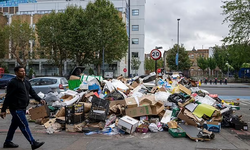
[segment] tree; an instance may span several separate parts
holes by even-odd
[[[208,67],[213,71],[216,67],[217,66],[216,63],[215,59],[213,57],[209,57],[211,58],[208,58]]]
[[[67,38],[65,34],[64,34],[66,30],[65,27],[67,23],[67,19],[66,21],[65,16],[63,13],[57,13],[53,12],[47,15],[45,15],[40,19],[36,25],[37,29],[38,39],[41,47],[39,51],[43,51],[45,54],[45,58],[48,58],[50,63],[58,67],[59,69],[59,75],[61,76],[63,75],[62,70],[64,63],[64,62],[67,58],[68,52],[65,45],[65,42]]]
[[[229,28],[230,28],[228,36],[223,39],[224,42],[232,43],[231,42],[235,43],[239,43],[247,41],[249,42],[250,36],[250,30],[249,26],[250,22],[250,0],[227,0],[222,2],[225,4],[222,6],[223,10],[223,15],[227,16],[226,17],[222,23],[229,22]]]
[[[229,56],[227,47],[226,46],[218,47],[220,46],[215,46],[214,49],[214,53],[213,57],[215,60],[217,65],[225,75],[227,72],[227,66],[225,65],[227,61],[228,63],[229,61],[229,57],[227,56]]]
[[[63,15],[65,16],[65,21],[67,22],[64,27],[65,41],[64,43],[67,50],[70,50],[68,54],[70,54],[68,58],[72,60],[78,67],[78,65],[82,66],[88,64],[90,64],[95,58],[95,53],[92,47],[96,44],[92,40],[94,35],[91,32],[92,24],[89,22],[84,10],[80,7],[76,6],[68,6]]]
[[[3,29],[1,27],[0,32],[0,40],[1,38],[0,43],[0,59],[5,57],[5,56],[8,52],[8,41],[6,37]]]
[[[136,71],[140,70],[139,69],[139,65],[140,67],[141,62],[138,57],[132,57],[131,62],[131,69],[135,71],[135,73],[136,75]]]
[[[27,63],[28,58],[29,60],[30,55],[29,44],[29,40],[33,40],[35,39],[33,30],[29,25],[27,22],[22,23],[22,22],[18,20],[19,21],[13,21],[9,26],[5,26],[4,29],[5,34],[9,40],[11,44],[10,48],[10,52],[21,66],[26,67]]]
[[[199,57],[198,59],[197,57],[197,63],[198,67],[200,67],[204,73],[204,70],[208,68],[208,63],[207,59],[203,57]]]
[[[122,18],[118,15],[119,13],[111,2],[106,0],[97,0],[93,3],[90,2],[87,6],[85,11],[86,15],[87,22],[88,20],[89,26],[86,28],[90,31],[91,35],[90,37],[89,35],[89,39],[93,45],[91,45],[91,49],[95,51],[96,58],[91,61],[96,65],[97,65],[98,71],[98,76],[100,73],[100,67],[102,63],[103,57],[102,59],[103,53],[104,50],[104,61],[109,64],[113,62],[115,60],[119,61],[125,56],[127,52],[128,40],[125,23],[122,22]]]
[[[186,52],[185,49],[182,44],[179,48],[179,52],[178,69],[181,70],[188,70],[191,66],[191,62],[188,56],[187,50]],[[178,47],[177,43],[172,49],[170,49],[166,59],[167,59],[168,66],[170,69],[171,70],[177,70],[177,66],[175,60],[176,62],[176,55]]]
[[[146,58],[144,64],[146,71],[153,72],[155,72],[155,60],[154,60],[150,58]],[[164,64],[164,62],[162,58],[158,60],[157,61],[157,68],[163,68]]]

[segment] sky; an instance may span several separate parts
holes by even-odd
[[[226,16],[222,15],[223,10],[221,7],[223,4],[221,0],[146,0],[145,11],[145,53],[148,53],[157,46],[162,46],[163,48],[161,51],[170,49],[173,45],[177,43],[177,19],[180,18],[179,25],[179,43],[184,45],[187,50],[192,50],[194,46],[196,49],[207,49],[216,45],[221,45],[223,37],[227,36],[229,31],[228,24],[223,24],[223,21]]]

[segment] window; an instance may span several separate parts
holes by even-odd
[[[139,25],[132,25],[132,31],[139,31]]]
[[[133,9],[132,12],[132,16],[138,16],[139,14],[139,9]]]
[[[51,79],[43,78],[45,79],[41,79],[40,85],[47,85],[56,84],[57,83],[57,79]]]
[[[132,57],[138,58],[138,52],[132,52]]]
[[[139,38],[132,38],[132,44],[139,44]]]
[[[30,84],[33,86],[41,84],[40,83],[40,79],[32,79],[31,81],[30,79]]]

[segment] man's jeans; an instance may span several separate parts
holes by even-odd
[[[10,125],[9,129],[5,142],[11,142],[13,138],[15,131],[17,128],[18,127],[19,127],[21,131],[26,138],[30,143],[31,144],[33,144],[34,139],[33,138],[31,133],[29,127],[25,114],[26,114],[26,110],[10,110],[12,117],[11,125]]]

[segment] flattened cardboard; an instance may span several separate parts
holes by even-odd
[[[112,100],[114,101],[110,101],[110,103],[109,107],[112,107],[114,105],[121,104],[122,105],[126,105],[126,101],[124,100]]]
[[[63,102],[71,100],[73,97],[72,95],[65,95],[60,98],[61,99],[63,100]]]
[[[125,101],[128,108],[131,108],[139,106],[138,105],[134,97],[128,97],[130,98],[126,98]]]
[[[152,115],[158,115],[163,109],[164,111],[165,106],[164,108],[164,103],[160,101],[155,101],[155,95],[149,95],[142,97],[140,100],[140,106],[145,105],[150,105],[150,107],[151,105]]]
[[[64,117],[65,115],[65,107],[62,107],[58,112],[57,110],[56,117]]]
[[[134,80],[131,86],[134,88],[136,88],[139,84],[135,81]]]
[[[156,86],[152,88],[150,92],[154,94],[158,89],[158,87]]]
[[[126,109],[125,110],[126,115],[132,117],[136,117],[148,115],[152,115],[152,111],[150,106],[141,106],[139,107],[128,108]]]
[[[77,124],[66,124],[66,131],[69,132],[81,132],[85,123],[81,123]]]
[[[193,113],[188,113],[188,111],[184,109],[182,109],[179,113],[177,117],[182,120],[184,120],[187,124],[195,126],[197,126],[197,123],[194,121],[195,120],[190,118],[192,114]]]
[[[179,89],[185,93],[189,95],[191,95],[191,90],[186,88],[187,87],[182,86],[184,85],[179,84]]]
[[[47,104],[43,105],[39,107],[34,108],[29,110],[30,116],[31,119],[34,120],[41,118],[43,118],[48,117],[50,113],[49,114],[49,109],[47,105],[45,105]]]

